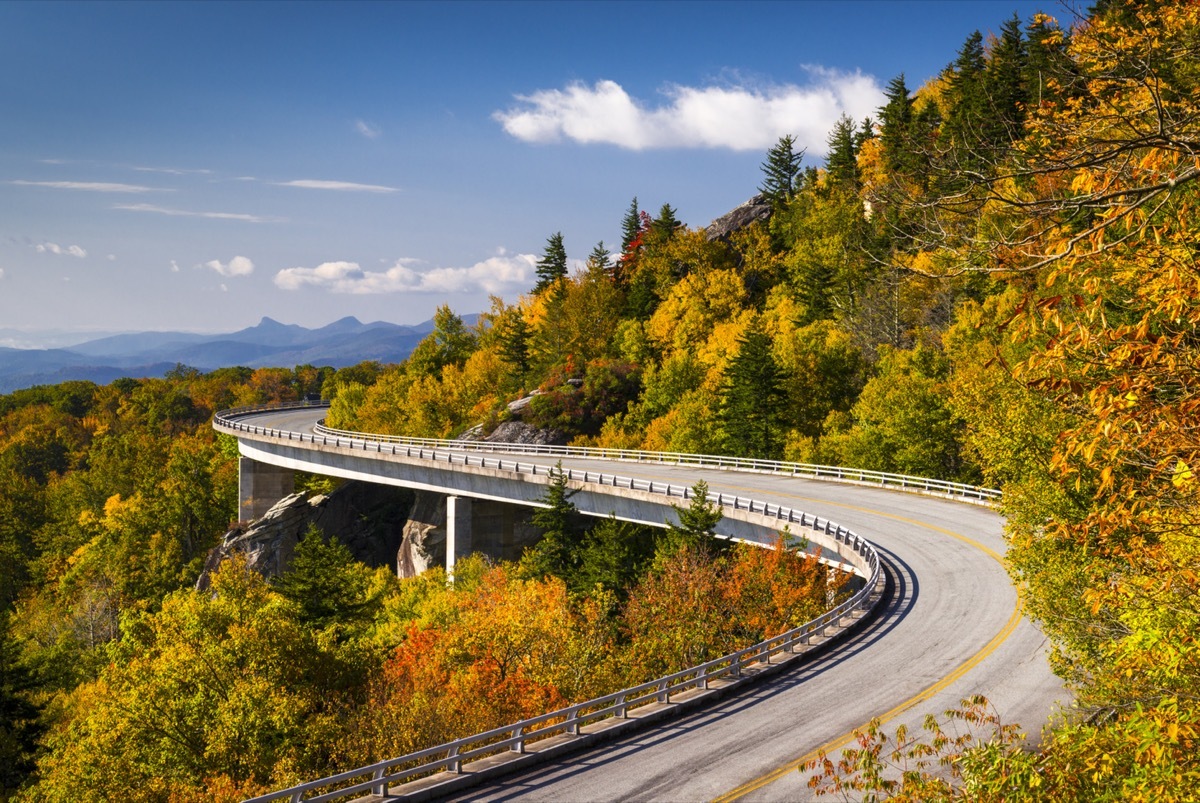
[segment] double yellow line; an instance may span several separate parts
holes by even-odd
[[[912,707],[931,698],[963,676],[992,653],[1010,636],[1022,619],[1023,607],[1019,597],[1017,604],[1005,625],[987,644],[949,674],[880,716],[880,723],[886,723]],[[833,740],[789,763],[715,798],[712,803],[729,803],[772,783],[816,758],[820,752],[830,753],[843,747],[854,739],[855,734],[850,732]],[[1002,556],[994,550],[959,533],[908,518],[856,506],[819,500],[823,504],[829,504],[871,514],[936,531],[975,547],[1002,564]]]

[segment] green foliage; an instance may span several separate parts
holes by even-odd
[[[25,783],[35,766],[34,759],[44,726],[39,720],[40,706],[34,703],[32,697],[38,687],[35,678],[21,662],[18,645],[10,632],[8,615],[0,612],[0,797],[6,799]]]
[[[534,287],[534,292],[541,292],[567,276],[567,257],[561,232],[556,232],[548,238],[546,246],[542,256],[536,264],[536,272],[538,280]]]
[[[460,317],[452,311],[448,305],[440,305],[434,315],[434,330],[419,343],[407,360],[409,369],[414,374],[420,376],[433,376],[449,365],[462,366],[477,346],[477,334],[468,329]]]
[[[345,626],[359,625],[372,619],[380,603],[379,597],[371,593],[369,571],[355,560],[347,548],[334,537],[326,538],[315,525],[311,525],[299,540],[286,571],[274,581],[274,588],[297,607],[300,622],[320,631],[334,624]]]
[[[701,480],[696,482],[690,490],[688,506],[684,507],[672,504],[677,519],[676,523],[669,525],[665,534],[660,540],[655,560],[656,565],[661,565],[673,555],[686,548],[696,550],[711,551],[714,545],[715,527],[723,517],[722,509],[714,502],[710,502],[707,483]]]
[[[826,158],[827,181],[856,191],[859,187],[860,178],[857,160],[857,153],[859,146],[859,139],[854,122],[844,113],[835,124],[827,139],[828,150]]]
[[[869,380],[848,416],[834,418],[826,422],[827,434],[817,445],[812,458],[814,462],[929,477],[967,481],[977,478],[976,469],[963,455],[961,444],[962,422],[950,407],[944,380],[950,367],[943,356],[926,348],[903,352],[884,349],[881,356],[878,375]]]
[[[772,205],[777,209],[785,205],[799,189],[801,167],[804,155],[804,148],[797,152],[795,148],[796,140],[792,135],[784,135],[773,147],[768,150],[766,160],[761,166],[763,182],[758,189]]]
[[[532,523],[542,530],[542,538],[538,543],[526,551],[521,563],[522,575],[534,579],[550,576],[562,579],[574,575],[579,565],[583,527],[582,516],[570,501],[575,492],[568,487],[566,474],[559,463],[551,472],[546,492],[541,501],[546,506],[537,508],[532,516]]]
[[[648,568],[655,555],[660,529],[618,520],[612,517],[603,520],[588,530],[578,556],[578,569],[566,579],[571,592],[578,595],[594,594],[598,588],[611,594],[620,603],[627,599],[630,589]]]
[[[632,400],[636,398],[641,386],[641,375],[637,367],[629,363],[609,360],[595,360],[588,363],[581,379],[569,375],[574,372],[570,363],[551,376],[543,386],[543,392],[532,399],[525,414],[525,420],[535,426],[548,429],[556,429],[569,434],[595,435],[610,416],[625,411]]]
[[[756,322],[738,341],[738,349],[727,365],[723,376],[719,415],[724,435],[726,454],[774,460],[782,454],[782,434],[785,406],[784,377],[772,353],[771,339]]]

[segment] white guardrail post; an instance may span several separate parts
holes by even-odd
[[[743,669],[753,663],[770,664],[772,655],[812,649],[813,637],[821,637],[859,610],[864,614],[881,599],[883,581],[881,557],[869,541],[827,519],[790,509],[751,499],[715,493],[708,498],[719,505],[758,512],[785,524],[828,534],[851,548],[866,582],[860,590],[832,609],[794,629],[715,660],[575,705],[468,737],[254,798],[246,803],[263,803],[286,799],[311,803],[342,798],[357,792],[386,795],[389,784],[444,770],[453,774],[461,773],[463,764],[502,751],[525,754],[529,742],[563,733],[578,735],[587,723],[611,717],[627,720],[630,709],[654,703],[669,704],[672,693],[708,687],[711,679],[744,677]],[[527,474],[547,473],[546,467],[485,457],[486,453],[519,453],[601,458],[619,461],[651,461],[809,477],[862,484],[893,485],[985,505],[1000,498],[999,490],[856,469],[851,474],[841,468],[774,461],[594,448],[553,447],[386,436],[329,429],[319,422],[315,435],[277,431],[240,422],[240,417],[286,409],[328,407],[328,402],[295,402],[279,405],[239,408],[216,413],[213,426],[223,431],[292,439],[294,434],[315,445],[341,447],[345,437],[349,447],[383,453],[382,444],[391,444],[390,453],[398,456],[397,446],[404,446],[403,456],[419,459],[452,461],[460,453],[464,465],[476,465]],[[577,480],[633,489],[636,482],[631,478],[574,471],[568,475]],[[667,483],[641,483],[652,493],[689,498],[690,489]],[[467,452],[480,453],[473,464]]]

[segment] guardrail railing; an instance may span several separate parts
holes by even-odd
[[[1002,494],[1000,490],[941,480],[862,469],[781,461],[708,455],[590,447],[576,447],[420,438],[372,434],[325,427],[323,421],[315,426],[318,434],[351,440],[433,447],[460,451],[517,453],[566,457],[595,458],[625,462],[655,463],[748,471],[879,486],[911,492],[931,494],[977,504],[989,505],[1000,500]],[[295,402],[267,407],[238,408],[218,413],[213,423],[227,420],[230,424],[241,416],[277,409],[329,407],[329,402]]]
[[[848,616],[871,610],[881,599],[882,565],[877,551],[869,542],[834,522],[790,508],[736,495],[709,493],[707,499],[719,505],[760,514],[764,517],[826,534],[851,550],[847,557],[867,583],[847,600],[799,627],[708,662],[605,695],[509,725],[253,798],[249,803],[265,803],[278,800],[330,801],[360,792],[385,796],[388,785],[442,771],[459,774],[464,763],[507,750],[524,754],[529,743],[563,733],[578,735],[582,726],[606,718],[628,719],[630,710],[655,703],[669,703],[672,695],[695,689],[707,689],[714,679],[742,676],[742,670],[753,664],[770,664],[774,655],[795,652],[796,644],[807,645]],[[225,411],[215,415],[214,424],[220,429],[341,447],[457,463],[537,475],[555,473],[558,468],[468,453],[459,447],[487,446],[473,451],[515,451],[499,445],[474,442],[384,437],[328,430],[314,434],[258,426],[237,420],[248,414],[268,411],[260,407]],[[694,496],[690,487],[638,479],[598,471],[562,469],[568,479],[688,499]],[[637,454],[626,450],[575,450],[555,448],[535,454],[570,454],[593,457]],[[268,409],[326,406],[312,403],[293,403]],[[722,465],[718,463],[678,462],[682,465]]]

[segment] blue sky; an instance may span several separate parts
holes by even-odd
[[[316,327],[346,315],[409,324],[427,319],[441,302],[464,314],[487,309],[489,293],[513,300],[534,284],[533,264],[551,234],[562,230],[570,257],[582,260],[598,240],[619,245],[620,221],[633,196],[652,213],[668,202],[689,226],[702,226],[755,193],[765,148],[789,132],[807,146],[808,163],[820,164],[826,131],[843,111],[858,119],[878,107],[882,86],[902,71],[913,88],[946,66],[971,30],[994,31],[1015,12],[1024,19],[1041,7],[1065,17],[1052,3],[1010,2],[875,2],[266,3],[0,3],[0,329],[231,331],[264,317]]]

